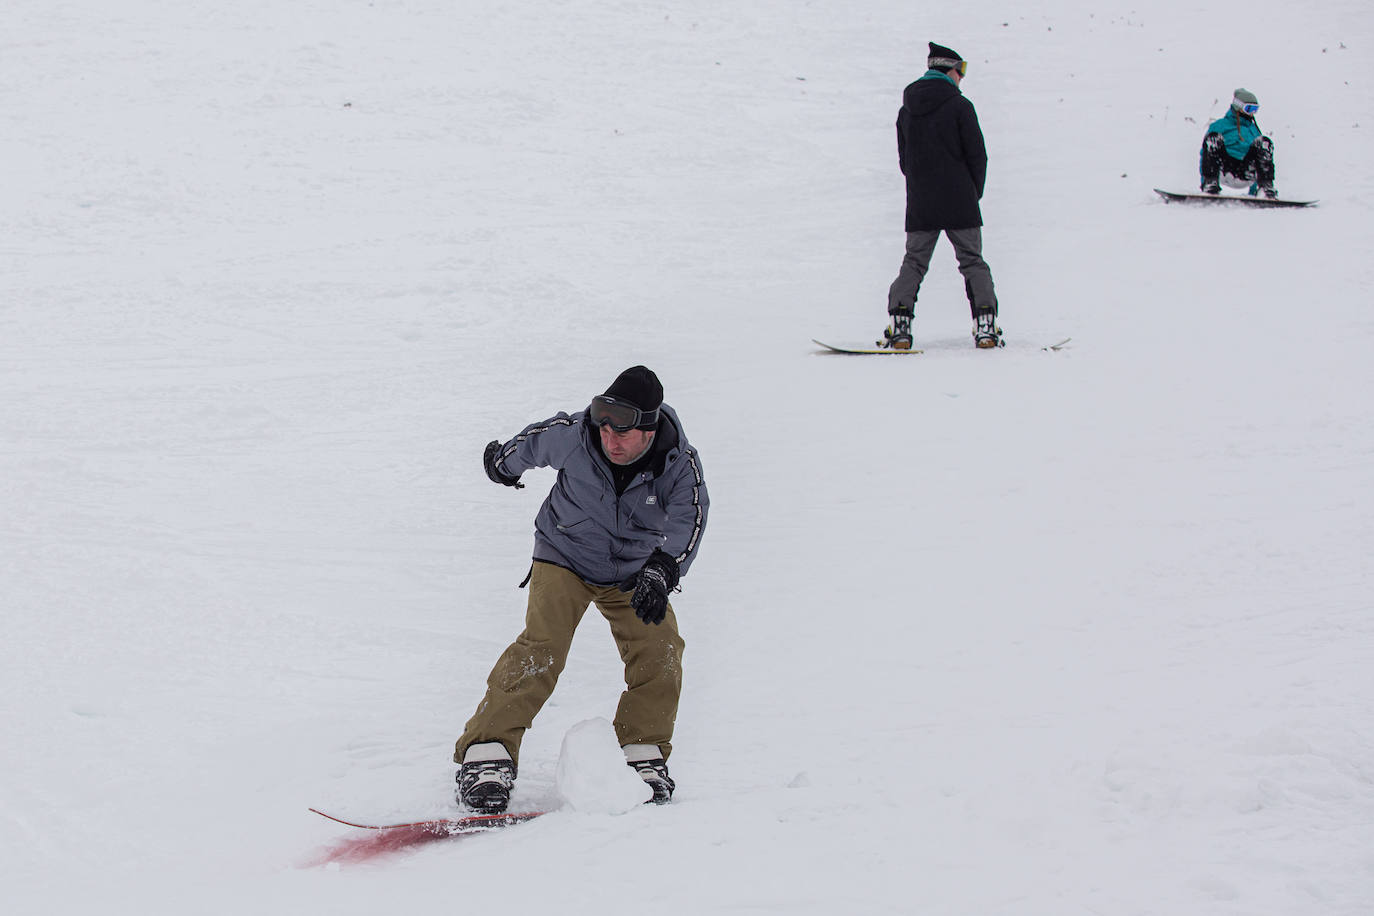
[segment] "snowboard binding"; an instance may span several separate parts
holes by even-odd
[[[900,313],[892,314],[892,322],[883,332],[883,338],[875,342],[878,347],[900,350],[910,350],[912,346],[912,334],[911,329],[912,315]]]

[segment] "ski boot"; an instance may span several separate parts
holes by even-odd
[[[659,747],[655,745],[627,745],[623,749],[627,759],[627,765],[635,769],[638,774],[652,789],[654,795],[645,803],[668,804],[675,789],[675,781],[669,776],[665,760]]]
[[[505,811],[509,803],[511,789],[516,777],[517,767],[502,744],[497,741],[470,745],[466,751],[456,779],[459,787],[458,800],[461,805],[474,812],[484,814],[499,814]]]
[[[1219,195],[1221,190],[1219,181],[1216,179],[1208,179],[1203,182],[1201,186],[1201,193],[1211,195]]]
[[[912,346],[912,317],[910,313],[899,312],[892,314],[892,321],[889,327],[884,329],[882,340],[877,341],[877,345],[881,347],[899,350],[910,350]]]
[[[996,314],[991,311],[984,311],[977,315],[973,332],[976,347],[980,349],[987,349],[999,347],[1004,345],[1001,338],[1002,332],[996,323]]]
[[[1278,194],[1272,183],[1273,182],[1260,182],[1258,186],[1258,190],[1263,193],[1264,197],[1268,199],[1278,199]]]

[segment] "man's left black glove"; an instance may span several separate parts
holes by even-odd
[[[518,476],[512,478],[498,469],[497,464],[502,442],[494,440],[486,446],[484,453],[484,468],[488,476],[493,482],[518,489],[524,488],[524,484],[520,483]]]
[[[677,562],[672,557],[657,547],[639,571],[622,582],[619,587],[620,591],[633,592],[630,602],[637,616],[646,624],[661,624],[665,618],[668,606],[668,595],[677,585],[680,577]]]

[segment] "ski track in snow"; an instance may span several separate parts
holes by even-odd
[[[1374,17],[1359,3],[1265,10],[1265,27],[1225,41],[1254,5],[1146,9],[972,2],[918,12],[895,2],[430,3],[15,3],[9,6],[0,84],[0,383],[0,580],[4,855],[11,912],[357,912],[457,904],[596,915],[634,905],[672,912],[1362,916],[1374,909],[1374,752],[1369,585],[1374,439],[1369,410],[1374,186],[1368,176]],[[520,629],[532,519],[553,474],[535,471],[519,493],[490,485],[480,469],[482,447],[560,409],[577,410],[627,365],[654,367],[702,455],[713,507],[701,555],[675,602],[688,646],[673,764],[675,803],[617,815],[560,811],[516,828],[378,855],[330,855],[369,842],[306,811],[311,805],[369,822],[453,816],[451,749],[497,655]],[[881,333],[886,289],[901,257],[902,192],[892,126],[903,85],[920,75],[928,39],[962,50],[990,154],[985,236],[1009,346],[974,351],[961,281],[943,241],[921,294],[912,359],[817,358],[810,338],[863,344]],[[1322,201],[1300,212],[1164,206],[1151,188],[1193,189],[1200,133],[1240,84],[1259,93],[1284,196]],[[558,691],[526,738],[513,809],[556,808],[559,746],[577,723],[614,713],[620,665],[603,620],[589,612]]]

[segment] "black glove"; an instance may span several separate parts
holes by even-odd
[[[484,466],[487,475],[493,482],[518,489],[525,487],[519,481],[519,477],[511,477],[498,469],[497,462],[502,443],[494,439],[486,447],[483,458]]]
[[[668,593],[678,585],[679,573],[676,561],[660,549],[655,549],[654,553],[648,558],[639,572],[623,581],[618,588],[622,591],[633,592],[630,602],[637,616],[646,624],[661,624],[665,618],[668,606]]]

